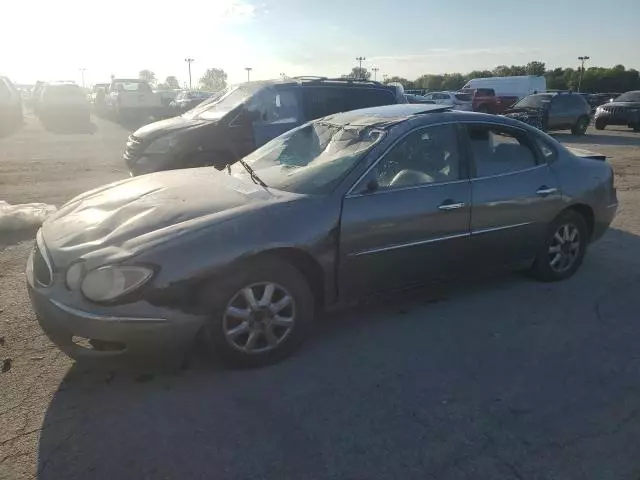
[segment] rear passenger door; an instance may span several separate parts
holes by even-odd
[[[561,189],[555,174],[526,130],[493,124],[466,124],[464,128],[468,141],[468,149],[471,159],[471,190],[472,198],[471,221],[471,244],[474,262],[488,266],[497,266],[515,263],[532,258],[544,240],[548,224],[562,208]]]
[[[347,110],[353,110],[388,105],[397,103],[395,95],[390,90],[375,88],[350,88],[346,90],[346,104]]]
[[[318,118],[345,111],[347,105],[345,88],[339,86],[306,85],[301,88],[302,94],[302,108],[306,121],[314,120]]]

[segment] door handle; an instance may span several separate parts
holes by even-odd
[[[537,195],[542,196],[547,196],[557,192],[558,189],[553,187],[541,186],[536,192]]]
[[[446,211],[454,210],[462,208],[465,206],[465,203],[454,203],[450,202],[452,203],[444,203],[439,206],[439,210]]]

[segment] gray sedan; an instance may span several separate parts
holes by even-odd
[[[581,265],[589,243],[601,237],[616,214],[617,202],[612,169],[604,159],[588,152],[572,152],[544,133],[515,120],[489,115],[448,111],[437,105],[396,105],[338,114],[308,123],[277,138],[222,172],[209,168],[166,171],[130,179],[90,191],[70,201],[42,226],[26,269],[31,299],[44,332],[66,353],[76,359],[166,354],[189,347],[199,336],[210,353],[236,365],[257,366],[276,361],[291,353],[307,336],[315,314],[322,309],[381,292],[469,271],[502,268],[524,268],[541,281],[552,281],[570,278]]]

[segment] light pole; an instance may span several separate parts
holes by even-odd
[[[377,73],[379,70],[379,68],[378,67],[374,67],[370,70],[372,70],[374,74],[374,81],[378,80],[377,79]]]
[[[188,57],[184,59],[186,60],[184,61],[188,63],[189,82],[189,88],[191,91],[192,87],[192,80],[191,67],[191,63],[195,61],[193,60],[195,59]]]
[[[583,77],[585,67],[584,66],[586,61],[590,59],[590,57],[588,56],[579,56],[578,59],[581,63],[580,73],[579,77],[578,92],[580,92],[582,79]]]
[[[85,68],[80,68],[79,70],[81,73],[82,83],[82,87],[84,91],[85,88],[85,78],[84,74],[87,69]]]
[[[359,63],[359,69],[358,73],[361,78],[363,75],[362,66],[362,62],[367,59],[366,58],[362,56],[358,57],[356,57],[356,59]]]
[[[245,67],[245,69],[247,72],[247,82],[251,81],[250,80],[250,73],[252,69],[252,67]]]

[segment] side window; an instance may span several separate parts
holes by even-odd
[[[293,123],[297,121],[298,115],[298,103],[295,91],[284,89],[267,88],[259,92],[251,101],[249,106],[249,110],[257,110],[261,116],[257,123],[264,124]]]
[[[545,141],[540,138],[536,138],[536,142],[541,153],[544,158],[547,162],[552,162],[557,156],[555,148],[553,147]]]
[[[387,105],[396,103],[395,96],[391,91],[381,89],[365,88],[351,88],[345,89],[347,106],[347,110],[351,110]]]
[[[302,99],[305,116],[307,121],[344,111],[346,110],[346,101],[344,89],[337,87],[330,87],[308,86],[302,88]]]
[[[490,125],[467,125],[466,129],[468,134],[470,149],[476,169],[476,177],[485,177],[520,171],[536,166],[537,162],[535,151],[527,134],[519,131]]]
[[[374,174],[377,180],[379,189],[389,189],[430,184],[454,181],[460,179],[460,156],[457,133],[454,125],[439,125],[418,130],[407,135],[388,152],[373,169]]]

